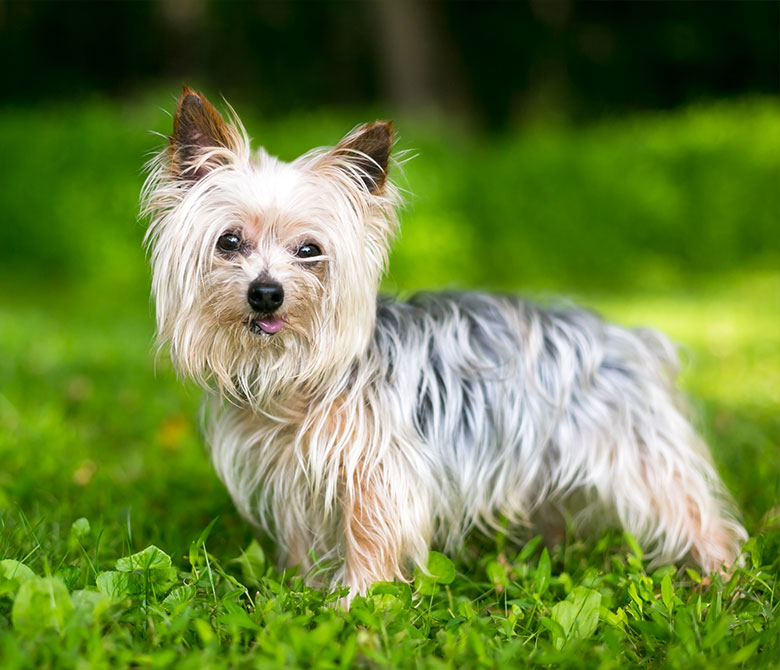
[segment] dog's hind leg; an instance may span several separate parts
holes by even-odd
[[[737,519],[734,506],[712,463],[708,449],[689,422],[686,408],[674,385],[676,354],[670,342],[662,335],[649,331],[608,327],[603,358],[593,376],[575,392],[559,427],[557,444],[562,446],[559,462],[571,464],[561,468],[569,476],[557,478],[594,491],[607,508],[615,511],[619,523],[639,540],[654,563],[677,560],[687,556],[706,572],[734,565],[747,534]]]
[[[715,470],[706,447],[670,396],[655,400],[653,412],[644,412],[629,418],[630,430],[618,431],[611,436],[613,445],[607,457],[603,473],[598,479],[600,497],[613,507],[623,528],[633,534],[647,550],[647,557],[658,563],[678,560],[687,556],[706,573],[732,566],[737,559],[741,545],[747,538],[747,533],[737,519],[733,503]]]

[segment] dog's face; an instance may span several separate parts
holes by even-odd
[[[152,218],[147,238],[151,251],[159,337],[170,343],[173,360],[180,370],[204,384],[213,379],[235,397],[252,399],[295,381],[315,387],[363,351],[373,328],[376,294],[395,227],[395,191],[385,179],[393,135],[389,123],[368,124],[350,133],[332,150],[315,150],[290,163],[281,162],[261,150],[251,156],[247,137],[239,121],[226,123],[204,97],[186,88],[178,103],[170,145],[155,161],[144,191],[145,210]]]

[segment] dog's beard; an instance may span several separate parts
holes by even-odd
[[[217,313],[210,310],[199,310],[171,335],[171,355],[178,370],[204,386],[215,388],[228,397],[245,402],[258,403],[270,390],[277,394],[297,380],[304,379],[316,345],[312,340],[309,329],[296,320],[287,318],[277,332],[269,333],[264,331],[257,321],[271,322],[271,317],[262,317],[243,311],[226,317],[225,311]]]

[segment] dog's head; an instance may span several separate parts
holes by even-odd
[[[393,136],[391,124],[380,122],[364,125],[351,132],[335,148],[314,150],[287,164],[261,150],[252,155],[245,129],[233,113],[227,122],[202,95],[185,87],[177,105],[170,145],[152,161],[143,196],[143,210],[151,218],[146,240],[151,253],[159,339],[170,344],[172,359],[179,370],[206,385],[213,380],[230,395],[251,399],[273,391],[276,386],[299,383],[315,388],[343,369],[366,348],[374,325],[376,294],[397,222],[395,211],[397,193],[386,177]]]

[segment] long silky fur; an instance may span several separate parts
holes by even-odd
[[[609,519],[635,535],[655,562],[690,558],[707,572],[734,563],[746,533],[675,388],[676,352],[660,333],[617,327],[580,308],[544,308],[516,298],[474,293],[417,295],[405,303],[377,296],[397,222],[398,192],[389,182],[375,189],[349,151],[316,150],[287,165],[262,151],[251,155],[247,134],[235,117],[230,125],[233,145],[202,154],[198,168],[217,155],[222,161],[193,184],[174,173],[169,150],[154,159],[143,193],[160,343],[168,342],[175,367],[207,388],[206,433],[215,467],[242,514],[278,538],[283,563],[302,564],[313,582],[348,584],[352,597],[377,579],[407,578],[413,565],[422,565],[433,541],[455,551],[474,526],[488,531],[504,519],[521,526],[543,516],[545,508],[568,508],[576,520]],[[269,338],[248,331],[247,284],[264,271],[284,286],[287,326]],[[233,226],[249,226],[254,236],[252,252],[228,262],[214,254],[217,237]],[[291,243],[315,238],[325,252],[319,276],[290,255]]]

